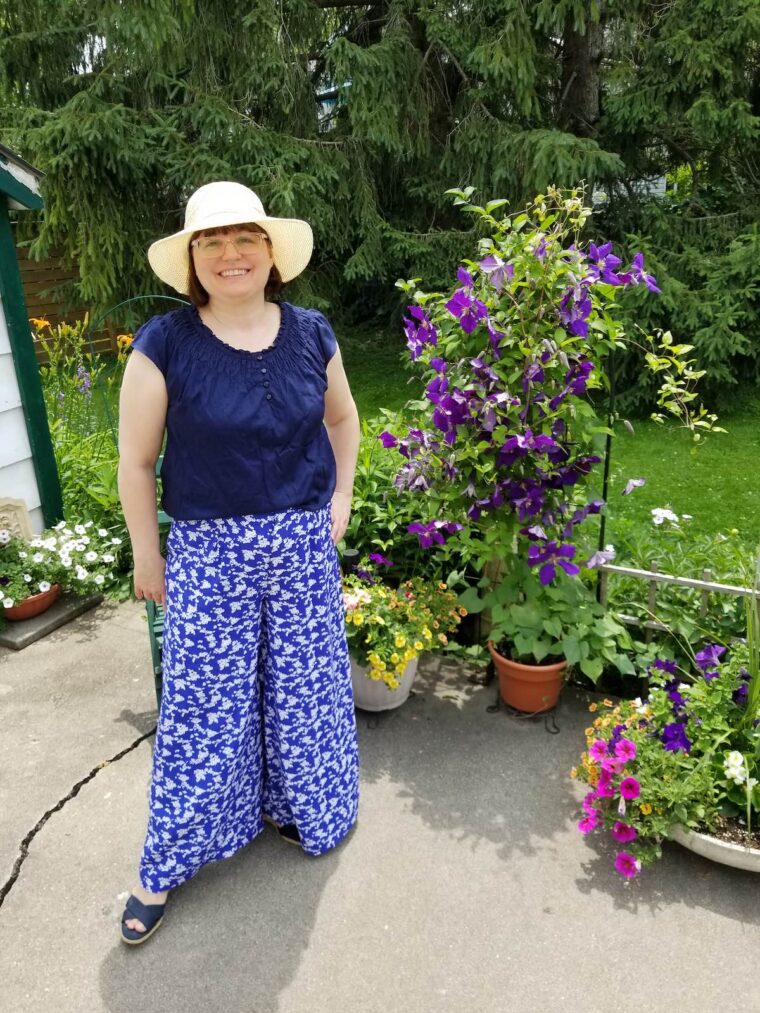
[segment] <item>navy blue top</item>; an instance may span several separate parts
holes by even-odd
[[[324,423],[324,397],[327,386],[326,366],[338,346],[332,329],[320,311],[305,309],[281,302],[281,323],[273,344],[258,352],[235,348],[220,340],[202,321],[196,307],[185,307],[151,318],[138,331],[131,345],[152,360],[163,374],[168,392],[167,439],[161,470],[163,509],[175,519],[203,519],[274,513],[291,508],[318,509],[330,502],[337,481],[335,460]]]

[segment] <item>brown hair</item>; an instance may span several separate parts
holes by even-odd
[[[265,230],[254,223],[241,223],[240,225],[226,226],[194,233],[190,238],[188,246],[189,267],[188,274],[188,294],[193,306],[200,307],[207,305],[209,301],[208,293],[199,281],[195,268],[192,252],[189,244],[201,235],[226,234],[233,230],[242,229],[266,234]],[[284,283],[276,266],[273,263],[265,289],[265,300],[271,301],[277,298],[284,288]]]

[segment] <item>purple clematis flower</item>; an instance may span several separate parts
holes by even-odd
[[[388,449],[396,447],[399,441],[395,436],[387,431],[383,431],[378,437],[384,448]]]
[[[630,284],[637,285],[643,282],[649,290],[655,293],[661,293],[661,289],[657,286],[656,279],[651,274],[647,274],[644,270],[644,256],[642,252],[639,252],[634,255],[631,266],[629,271],[619,275],[619,277],[623,284]]]
[[[592,303],[586,286],[581,285],[568,290],[560,301],[560,319],[569,334],[586,338],[588,334],[588,326],[587,322],[592,310]]]
[[[435,520],[427,523],[415,522],[407,526],[407,531],[417,535],[419,543],[422,548],[429,548],[434,544],[445,544],[444,534],[453,534],[457,531],[462,529],[463,525],[455,522]]]
[[[586,562],[584,567],[591,569],[599,567],[614,560],[616,556],[615,549],[611,546],[604,550],[599,550],[592,554]]]
[[[368,557],[370,561],[378,565],[391,566],[395,565],[393,562],[387,559],[379,553],[371,553]]]
[[[479,266],[483,272],[487,274],[491,283],[497,292],[501,293],[505,283],[512,280],[514,276],[514,266],[504,262],[499,256],[491,254],[479,262]]]
[[[598,281],[613,285],[619,285],[623,283],[621,279],[615,272],[615,268],[619,267],[622,263],[621,259],[611,253],[612,242],[597,247],[594,243],[590,243],[588,248],[589,266],[589,272],[585,280]]]
[[[530,566],[540,566],[539,579],[542,585],[549,585],[556,575],[556,566],[561,567],[569,576],[575,576],[580,572],[578,566],[570,561],[576,553],[576,547],[569,544],[562,545],[554,541],[550,541],[542,548],[535,543],[529,546],[527,559]]]
[[[425,344],[437,345],[437,331],[425,312],[421,307],[412,305],[407,307],[410,314],[414,319],[404,318],[405,330],[410,357],[413,361],[419,358]]]
[[[628,495],[635,489],[646,485],[646,478],[635,478],[628,480],[621,494],[622,495]]]

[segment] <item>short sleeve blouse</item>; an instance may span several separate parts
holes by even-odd
[[[319,312],[282,302],[280,327],[272,346],[257,352],[237,349],[220,340],[202,321],[196,307],[185,307],[150,319],[136,333],[132,346],[146,356],[162,371],[168,391],[167,438],[161,471],[163,509],[175,519],[205,519],[280,512],[290,508],[318,509],[330,502],[336,483],[336,464],[324,423],[327,364],[338,346],[329,321]]]

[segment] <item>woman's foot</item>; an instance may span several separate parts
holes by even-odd
[[[168,891],[157,893],[152,893],[139,886],[132,891],[133,896],[146,905],[161,905],[165,904],[168,897]],[[146,932],[146,928],[144,924],[136,918],[129,918],[125,922],[126,927],[138,932]]]
[[[300,846],[301,842],[296,824],[289,824],[285,825],[279,824],[269,817],[265,815],[263,818],[265,822],[269,823],[276,828],[281,839],[289,843]]]

